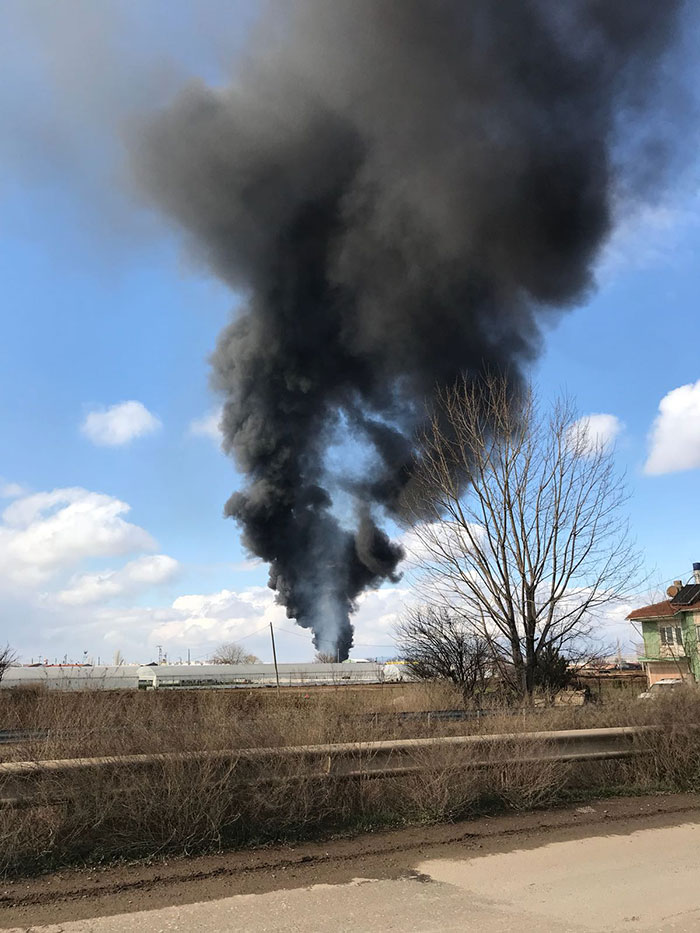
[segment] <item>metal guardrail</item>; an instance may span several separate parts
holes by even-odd
[[[504,717],[530,716],[539,714],[566,713],[582,709],[582,706],[572,705],[544,706],[479,708],[475,709],[450,709],[415,711],[385,711],[361,714],[361,718],[373,722],[382,722],[395,721],[400,723],[419,722],[458,721],[478,721],[492,717]]]
[[[11,729],[0,730],[0,745],[17,744],[23,742],[34,741],[47,738],[48,734],[48,730],[33,730]]]
[[[415,723],[478,721],[492,717],[504,717],[530,716],[539,714],[570,713],[582,707],[561,705],[557,706],[488,708],[467,710],[463,709],[450,709],[411,711],[384,711],[358,714],[356,718],[367,723],[401,725]],[[84,741],[96,735],[102,736],[119,731],[117,727],[109,729],[61,729],[57,730],[43,729],[0,729],[0,745],[19,745],[50,740],[72,739],[79,738]]]
[[[292,747],[281,747],[145,754],[110,757],[11,762],[0,763],[0,806],[13,807],[66,801],[80,793],[72,779],[79,774],[117,773],[155,768],[169,762],[211,761],[230,765],[239,770],[243,781],[251,774],[249,765],[263,765],[271,760],[304,762],[304,777],[382,778],[412,771],[429,770],[430,752],[455,752],[455,766],[467,768],[496,766],[515,761],[583,761],[620,759],[643,753],[637,740],[643,735],[657,730],[654,726],[560,731],[461,736]]]

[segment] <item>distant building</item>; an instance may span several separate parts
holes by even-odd
[[[644,644],[644,652],[640,659],[646,671],[649,686],[662,679],[679,678],[700,683],[700,563],[694,563],[693,568],[693,582],[685,584],[677,580],[667,591],[669,598],[661,602],[641,607],[630,613],[627,619],[641,625]]]

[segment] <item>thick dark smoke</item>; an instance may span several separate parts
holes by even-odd
[[[245,297],[245,309],[221,335],[213,360],[216,386],[225,394],[224,442],[248,480],[229,500],[225,512],[240,521],[246,546],[270,564],[270,584],[298,623],[313,630],[316,646],[345,658],[353,640],[349,615],[360,592],[395,577],[402,552],[376,524],[382,517],[400,515],[414,457],[416,429],[435,389],[465,372],[477,380],[485,370],[507,372],[515,386],[540,347],[540,319],[581,299],[592,285],[592,265],[610,230],[613,203],[656,174],[663,156],[663,140],[650,129],[652,108],[662,93],[660,64],[674,34],[680,2],[645,0],[285,0],[271,9],[234,84],[224,91],[192,85],[149,131],[139,159],[141,174],[156,201],[187,230],[198,256]],[[344,500],[352,489],[356,511],[339,519],[332,500],[340,485],[327,471],[325,454],[341,420],[375,452],[365,476],[342,483]]]

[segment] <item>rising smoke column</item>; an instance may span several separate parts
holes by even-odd
[[[316,646],[345,658],[352,643],[351,611],[360,592],[395,578],[402,552],[377,525],[382,516],[399,516],[416,451],[416,433],[436,386],[451,383],[462,372],[477,380],[486,370],[508,373],[515,387],[540,346],[540,321],[579,300],[592,285],[592,265],[611,228],[612,205],[655,174],[662,147],[653,135],[647,105],[662,93],[659,64],[673,37],[680,2],[641,0],[288,0],[271,5],[229,89],[193,84],[148,129],[137,160],[151,197],[187,231],[192,251],[244,297],[243,309],[220,337],[213,359],[214,383],[224,394],[224,443],[246,478],[245,488],[231,496],[224,510],[242,525],[244,545],[270,564],[270,583],[292,618],[313,630]],[[334,479],[325,467],[325,454],[341,420],[376,453],[367,475],[344,485],[354,493],[356,513],[340,521],[333,510]]]

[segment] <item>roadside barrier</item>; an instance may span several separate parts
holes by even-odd
[[[242,781],[250,771],[250,765],[261,767],[263,776],[265,763],[273,760],[304,763],[304,776],[339,777],[350,779],[382,778],[430,768],[430,754],[450,750],[457,754],[460,768],[491,767],[515,761],[587,761],[619,759],[641,754],[642,748],[637,740],[644,734],[656,731],[656,726],[642,726],[560,731],[461,736],[305,746],[165,753],[160,755],[144,754],[110,757],[7,762],[0,764],[0,808],[28,807],[70,801],[75,795],[78,783],[72,780],[81,774],[137,772],[171,762],[206,761],[217,762],[240,769]]]

